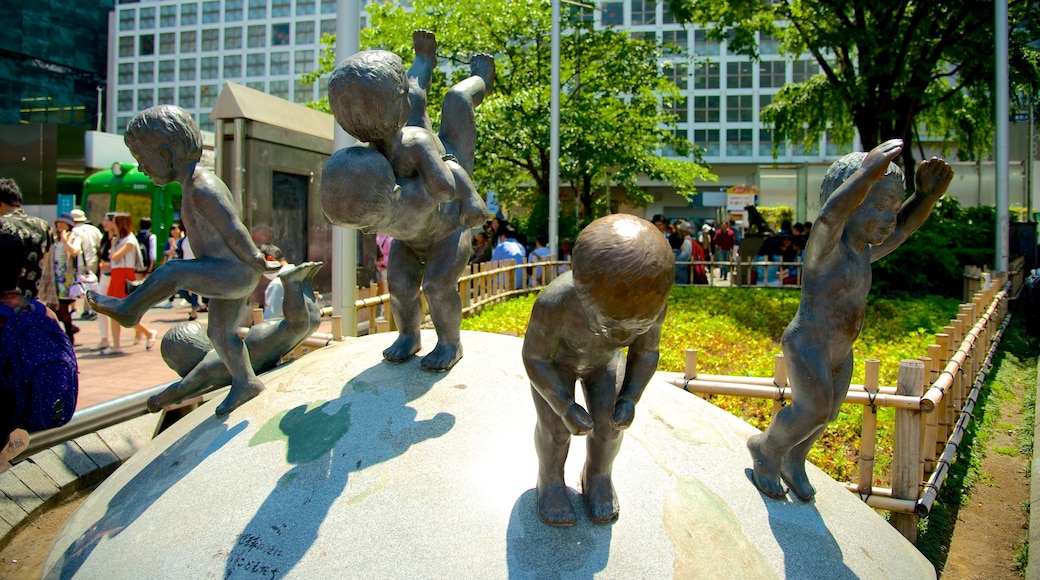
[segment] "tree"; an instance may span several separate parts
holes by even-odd
[[[878,0],[870,3],[857,0],[670,0],[670,10],[681,20],[713,25],[712,36],[729,40],[729,48],[757,59],[755,33],[775,35],[783,53],[793,56],[808,52],[824,71],[804,82],[785,86],[762,112],[762,119],[774,126],[774,143],[793,142],[815,147],[826,130],[841,144],[851,144],[854,128],[865,151],[894,136],[904,139],[903,167],[915,167],[913,143],[919,143],[921,132],[940,137],[946,145],[956,146],[962,160],[988,154],[994,130],[994,3],[980,0]],[[1009,0],[1011,77],[1015,88],[1031,87],[1034,93],[1040,79],[1036,51],[1026,45],[1037,38],[1038,22],[1027,18],[1038,11],[1034,0]]]
[[[410,11],[390,3],[368,4],[369,26],[362,31],[362,47],[387,49],[411,60],[411,31],[421,28],[437,33],[440,62],[449,64],[450,76],[439,72],[429,99],[431,117],[436,114],[444,89],[462,75],[468,74],[468,62],[473,53],[484,52],[495,55],[497,70],[494,90],[477,110],[478,141],[475,179],[482,191],[493,190],[504,207],[515,204],[531,208],[549,194],[550,124],[551,1],[547,0],[415,0]],[[560,180],[578,192],[584,223],[606,212],[605,182],[623,188],[632,205],[646,205],[653,197],[635,183],[640,174],[672,184],[680,195],[693,195],[696,181],[715,178],[699,161],[699,149],[675,132],[677,116],[668,110],[684,97],[667,75],[672,70],[659,64],[663,48],[654,40],[637,40],[624,31],[595,29],[590,19],[574,11],[565,13],[561,43],[561,90]],[[329,47],[318,70],[307,77],[312,81],[331,70],[335,61]],[[677,156],[698,161],[671,160],[656,154],[659,148],[671,150]]]

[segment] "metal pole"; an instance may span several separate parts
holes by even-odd
[[[1009,120],[1008,39],[1008,5],[1006,1],[999,0],[995,3],[996,53],[996,133],[995,152],[996,190],[995,194],[997,219],[995,269],[999,272],[1007,272],[1009,263],[1009,147],[1008,124]]]
[[[560,0],[552,0],[551,76],[551,111],[549,196],[549,244],[550,256],[557,256],[558,248],[559,214],[559,142],[560,120],[560,21]]]
[[[1027,188],[1026,199],[1027,209],[1026,222],[1033,222],[1033,197],[1034,175],[1034,145],[1035,133],[1034,110],[1035,94],[1031,88],[1029,96],[1029,137],[1027,151]]]
[[[333,271],[332,280],[333,310],[334,316],[340,316],[343,336],[357,336],[357,322],[354,304],[356,299],[358,231],[333,225]],[[360,50],[360,0],[338,0],[335,54],[338,62]],[[353,145],[357,141],[336,124],[334,131],[334,151]]]

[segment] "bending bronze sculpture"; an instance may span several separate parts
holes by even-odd
[[[250,327],[244,339],[253,371],[260,374],[274,368],[283,355],[291,351],[319,327],[321,313],[313,292],[313,278],[322,266],[322,262],[307,262],[281,270],[278,276],[284,286],[283,317],[270,319]],[[183,378],[157,395],[150,397],[147,404],[150,411],[155,412],[168,405],[231,384],[232,377],[218,354],[206,339],[202,325],[195,322],[186,322],[175,327],[163,338],[161,349],[164,361]]]
[[[215,411],[218,416],[223,416],[260,393],[265,387],[252,370],[244,343],[237,333],[237,326],[244,313],[248,299],[263,272],[280,269],[279,263],[267,261],[240,220],[230,191],[222,181],[199,164],[202,152],[202,134],[189,112],[172,105],[160,105],[142,111],[129,122],[124,139],[140,168],[158,186],[177,181],[182,188],[181,218],[187,228],[195,259],[172,261],[155,270],[133,293],[122,299],[88,292],[87,299],[97,311],[110,317],[125,328],[135,326],[150,307],[182,289],[210,298],[208,334],[216,352],[231,372],[231,391]]]
[[[580,483],[593,522],[604,523],[617,519],[619,508],[612,482],[612,465],[621,445],[622,431],[631,425],[636,404],[657,367],[662,323],[665,316],[667,299],[674,280],[674,256],[664,237],[650,222],[633,216],[617,214],[596,220],[581,232],[573,249],[572,268],[551,283],[536,300],[523,345],[523,360],[531,382],[537,417],[535,442],[539,463],[536,505],[540,519],[551,526],[570,526],[576,523],[564,480],[564,466],[572,435],[587,435],[587,456]],[[581,381],[589,410],[575,402],[575,382]],[[627,360],[621,364],[622,348],[628,347]]]
[[[386,51],[362,51],[340,63],[329,80],[330,104],[337,122],[354,137],[369,144],[337,150],[327,162],[320,187],[325,217],[333,224],[387,234],[394,238],[388,258],[388,280],[392,312],[399,328],[399,338],[382,353],[387,362],[398,363],[406,361],[421,349],[420,326],[423,317],[420,288],[424,289],[439,342],[421,361],[422,369],[444,372],[456,364],[463,354],[460,338],[461,303],[456,282],[467,266],[471,252],[469,227],[485,223],[487,210],[472,184],[476,133],[474,109],[492,89],[495,61],[488,55],[474,55],[471,65],[471,76],[452,87],[444,97],[439,135],[433,132],[426,110],[426,95],[436,63],[436,43],[433,33],[418,30],[413,36],[416,58],[406,75],[399,57]]]
[[[821,186],[821,208],[805,251],[802,293],[798,311],[781,338],[794,401],[779,411],[764,433],[752,436],[747,444],[753,460],[753,482],[765,495],[779,499],[786,495],[781,478],[800,499],[811,500],[816,493],[805,472],[805,462],[811,446],[838,414],[850,384],[853,362],[852,347],[862,327],[871,280],[871,263],[894,251],[923,223],[952,180],[953,172],[947,162],[935,157],[921,163],[916,172],[916,193],[904,202],[904,178],[902,170],[890,162],[902,152],[902,140],[886,141],[868,153],[852,153],[833,163]]]

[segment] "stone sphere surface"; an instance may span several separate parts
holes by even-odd
[[[220,396],[172,426],[123,465],[92,493],[58,536],[45,565],[44,578],[338,578],[342,577],[521,578],[567,577],[666,578],[934,578],[932,566],[880,516],[816,468],[809,469],[818,494],[814,502],[770,500],[759,493],[747,478],[750,458],[744,444],[755,428],[658,378],[649,383],[615,465],[614,482],[620,505],[620,519],[610,526],[590,523],[576,488],[585,455],[583,437],[573,438],[566,473],[579,523],[571,528],[549,528],[536,517],[534,504],[537,461],[532,441],[535,417],[530,388],[520,356],[522,339],[463,331],[464,357],[449,373],[421,371],[417,358],[400,365],[385,364],[380,355],[397,334],[379,334],[328,347],[263,375],[267,390],[221,420],[212,414]],[[426,352],[436,343],[432,332],[422,332]]]

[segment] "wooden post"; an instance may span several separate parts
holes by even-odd
[[[684,378],[688,380],[697,378],[697,355],[698,351],[695,349],[685,349],[685,361]]]
[[[334,315],[331,317],[332,323],[332,330],[333,340],[338,341],[343,341],[342,326],[342,317],[339,315]]]
[[[893,497],[900,499],[915,500],[919,497],[919,488],[921,481],[919,477],[921,458],[920,452],[921,426],[919,411],[896,409],[894,462],[893,460]],[[900,362],[897,384],[897,394],[920,397],[924,378],[924,365],[921,361],[905,360]],[[918,515],[893,513],[891,520],[894,527],[911,542],[915,542],[917,537]]]
[[[263,310],[255,306],[252,310],[252,325],[257,325],[263,322]]]
[[[861,433],[859,456],[859,469],[858,488],[861,495],[870,495],[873,483],[873,471],[876,443],[876,407],[864,406]],[[879,371],[879,360],[870,359],[865,362],[865,370],[864,389],[873,396],[878,393]]]
[[[788,385],[788,378],[785,360],[782,353],[774,355],[774,383],[778,388],[779,392],[785,390]],[[772,411],[774,417],[786,403],[781,396],[774,400]]]

